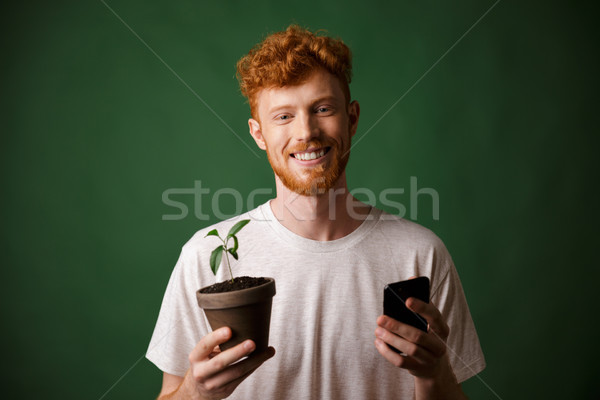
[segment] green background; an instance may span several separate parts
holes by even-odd
[[[2,6],[1,21],[1,244],[2,391],[13,399],[152,399],[159,391],[161,374],[144,356],[167,282],[181,247],[196,230],[218,221],[210,210],[211,194],[201,198],[200,210],[211,219],[196,218],[193,195],[173,196],[191,209],[184,219],[164,220],[163,216],[180,212],[162,202],[163,191],[173,188],[192,188],[196,180],[208,189],[235,188],[245,197],[255,188],[273,188],[273,177],[266,158],[247,134],[248,109],[234,79],[234,63],[265,35],[295,22],[343,38],[355,54],[352,97],[361,103],[361,119],[348,171],[350,188],[368,188],[377,194],[388,188],[405,188],[405,194],[396,197],[406,208],[408,217],[432,229],[444,240],[457,265],[488,364],[484,372],[462,385],[474,399],[598,398],[600,391],[594,381],[599,353],[595,340],[598,235],[597,192],[598,97],[596,11],[591,5],[501,1],[463,37],[494,1],[382,2],[270,2],[116,1],[106,2],[139,38],[101,1],[17,3]],[[417,218],[411,218],[410,177],[417,177],[419,188],[432,188],[439,194],[439,219],[433,218],[431,196],[419,196]],[[234,203],[223,196],[222,211],[234,213]],[[227,128],[203,102],[232,128]]]

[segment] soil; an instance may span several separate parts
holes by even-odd
[[[200,290],[201,293],[222,293],[251,288],[254,287],[259,286],[268,282],[267,278],[261,277],[252,277],[245,276],[234,278],[234,281],[228,280],[211,285]]]

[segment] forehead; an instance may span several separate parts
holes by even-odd
[[[274,109],[284,105],[291,106],[302,106],[309,105],[313,102],[324,97],[329,97],[333,100],[341,104],[346,100],[338,78],[334,75],[323,69],[317,69],[308,76],[304,81],[297,85],[264,89],[260,90],[257,95],[257,102],[259,115],[270,112]]]

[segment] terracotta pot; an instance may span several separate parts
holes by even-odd
[[[201,289],[196,292],[198,304],[204,311],[213,331],[227,325],[232,331],[231,339],[220,345],[221,351],[231,348],[247,339],[251,339],[256,343],[256,351],[267,349],[268,345],[272,298],[276,294],[275,285],[275,280],[267,277],[268,282],[258,286],[246,289],[221,293],[200,293]]]

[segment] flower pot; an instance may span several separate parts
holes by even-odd
[[[272,298],[276,294],[275,285],[275,279],[266,277],[267,282],[259,286],[229,292],[215,293],[201,293],[202,288],[196,292],[198,304],[204,311],[213,331],[227,325],[232,330],[232,337],[226,342],[220,345],[222,351],[232,347],[248,339],[252,339],[256,345],[256,351],[265,350],[268,345]]]

